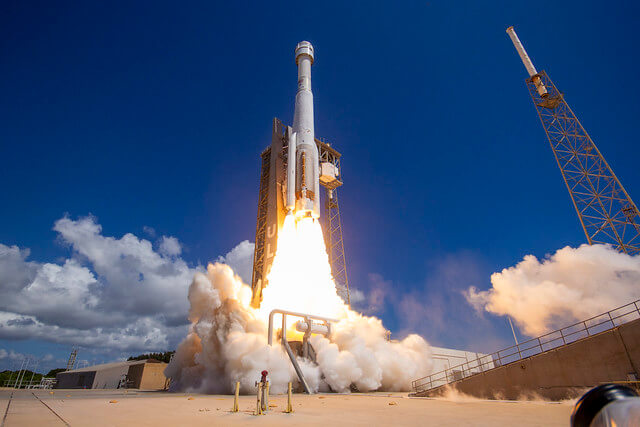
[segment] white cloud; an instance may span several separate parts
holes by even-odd
[[[74,220],[64,217],[53,225],[60,241],[72,248],[72,256],[59,263],[42,263],[28,260],[30,250],[0,244],[0,339],[40,339],[52,342],[117,349],[122,351],[165,350],[173,347],[186,332],[188,306],[187,291],[195,272],[204,268],[190,266],[180,257],[181,245],[175,237],[163,236],[156,249],[151,242],[129,233],[119,238],[103,236],[101,227],[92,216]],[[242,250],[238,250],[230,257],[241,261]],[[248,243],[242,242],[239,247],[246,248]]]
[[[153,238],[154,237],[156,236],[156,232],[154,228],[152,227],[147,226],[143,226],[143,232],[148,235],[148,236]]]
[[[182,249],[180,244],[177,238],[171,237],[163,236],[160,243],[159,251],[163,254],[169,256],[177,256],[181,254]]]
[[[229,265],[237,275],[239,275],[245,284],[251,284],[254,250],[255,244],[245,240],[237,245],[229,252],[224,256],[218,257],[217,261]]]
[[[58,368],[66,365],[66,359],[56,358],[51,354],[49,353],[39,356],[33,354],[16,352],[12,349],[8,349],[0,348],[0,370],[8,369],[16,371],[22,368],[30,370],[34,370],[39,373],[46,373],[51,369]],[[25,380],[29,380],[29,378],[25,378]]]
[[[16,352],[13,350],[8,350],[1,348],[0,349],[0,361],[7,361],[7,360],[11,362],[17,360],[22,360],[29,356],[21,353]]]
[[[527,335],[536,336],[544,333],[599,314],[629,303],[639,298],[638,285],[640,281],[640,255],[632,256],[619,252],[607,245],[583,245],[577,248],[566,247],[542,260],[538,260],[534,255],[528,255],[517,265],[491,275],[492,289],[480,291],[471,286],[466,293],[467,300],[479,311],[485,310],[498,315],[510,315]]]

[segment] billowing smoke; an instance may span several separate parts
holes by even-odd
[[[263,369],[269,371],[272,393],[284,393],[290,380],[297,385],[297,377],[288,357],[279,344],[267,345],[267,325],[262,314],[250,306],[251,289],[224,263],[209,264],[206,274],[196,273],[189,290],[188,298],[190,305],[189,318],[192,323],[189,333],[177,349],[176,355],[165,372],[172,379],[171,390],[210,393],[231,393],[237,380],[241,383],[241,393],[255,392],[255,383]],[[392,391],[409,390],[411,380],[428,374],[432,367],[429,347],[425,340],[416,335],[411,335],[399,342],[388,341],[385,337],[386,331],[379,319],[364,316],[349,310],[341,320],[333,325],[331,337],[313,336],[311,342],[317,355],[315,364],[303,359],[298,359],[309,385],[316,391],[348,392],[354,387],[360,391],[385,390]]]
[[[252,292],[233,271],[228,265],[218,263],[208,265],[207,274],[196,273],[189,289],[188,297],[190,305],[189,318],[192,323],[189,334],[177,349],[176,354],[166,373],[172,380],[171,387],[175,390],[198,391],[208,393],[229,393],[236,381],[240,381],[243,392],[253,389],[255,380],[259,377],[259,372],[265,369],[269,371],[275,392],[284,392],[282,384],[286,384],[290,377],[288,362],[278,348],[267,346],[265,325],[248,305]]]
[[[518,265],[503,270],[491,276],[492,288],[486,291],[479,291],[474,287],[469,288],[465,296],[470,303],[478,310],[485,310],[494,314],[511,316],[528,336],[536,336],[602,313],[636,300],[640,297],[640,256],[631,256],[617,251],[608,245],[594,245],[590,246],[585,244],[577,248],[566,247],[540,261],[534,255],[527,255]]]

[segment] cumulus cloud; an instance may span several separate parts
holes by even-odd
[[[249,284],[251,283],[253,264],[253,257],[255,244],[248,241],[244,240],[233,248],[231,251],[224,256],[218,257],[217,262],[227,264],[233,269],[235,273],[241,277],[244,283]]]
[[[143,226],[143,232],[149,236],[150,237],[154,237],[156,236],[156,232],[154,228],[152,227],[147,226]]]
[[[0,361],[9,360],[25,359],[25,354],[18,353],[12,350],[8,350],[1,348],[0,349]]]
[[[8,349],[0,348],[0,363],[3,367],[0,370],[6,369],[16,371],[22,368],[38,372],[45,373],[50,370],[64,365],[67,361],[63,359],[56,359],[52,354],[48,353],[38,356],[28,353],[17,352],[12,349]]]
[[[189,304],[186,297],[189,285],[195,273],[204,269],[199,266],[189,266],[181,257],[181,244],[175,237],[163,236],[155,246],[149,241],[128,233],[119,238],[102,235],[102,226],[91,216],[74,220],[66,217],[56,221],[53,228],[58,234],[58,239],[72,250],[72,256],[58,263],[45,263],[29,260],[30,250],[0,244],[0,339],[40,339],[52,342],[107,348],[123,351],[146,351],[171,349],[183,337],[187,329]],[[246,267],[246,259],[253,250],[253,243],[243,242],[225,256]]]
[[[160,243],[159,248],[160,253],[169,256],[177,256],[181,254],[182,248],[177,238],[171,237],[163,236]]]
[[[467,301],[480,311],[484,310],[494,314],[511,316],[528,336],[536,336],[602,313],[631,302],[639,298],[638,283],[640,283],[640,255],[632,256],[617,251],[608,245],[594,245],[590,246],[585,244],[577,248],[565,247],[541,260],[532,255],[528,255],[517,265],[503,270],[491,276],[492,287],[488,290],[481,291],[471,286],[466,293]]]

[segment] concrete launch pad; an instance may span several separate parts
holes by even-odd
[[[257,416],[252,415],[256,405],[255,396],[240,396],[240,412],[232,413],[233,396],[113,390],[54,390],[52,395],[48,390],[20,390],[0,389],[0,426],[37,426],[143,426],[280,425],[419,425],[458,426],[463,425],[486,426],[568,426],[572,402],[551,403],[547,402],[493,401],[470,399],[453,399],[409,398],[406,393],[393,393],[293,395],[294,414],[285,414],[286,395],[271,396],[271,408],[267,415]]]

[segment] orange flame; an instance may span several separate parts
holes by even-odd
[[[335,284],[333,280],[320,224],[317,219],[306,217],[296,220],[293,215],[287,215],[282,228],[279,233],[276,254],[270,271],[267,277],[268,285],[263,289],[261,306],[259,311],[262,318],[267,319],[270,312],[274,309],[281,309],[338,319],[346,317],[349,309],[336,292]]]

